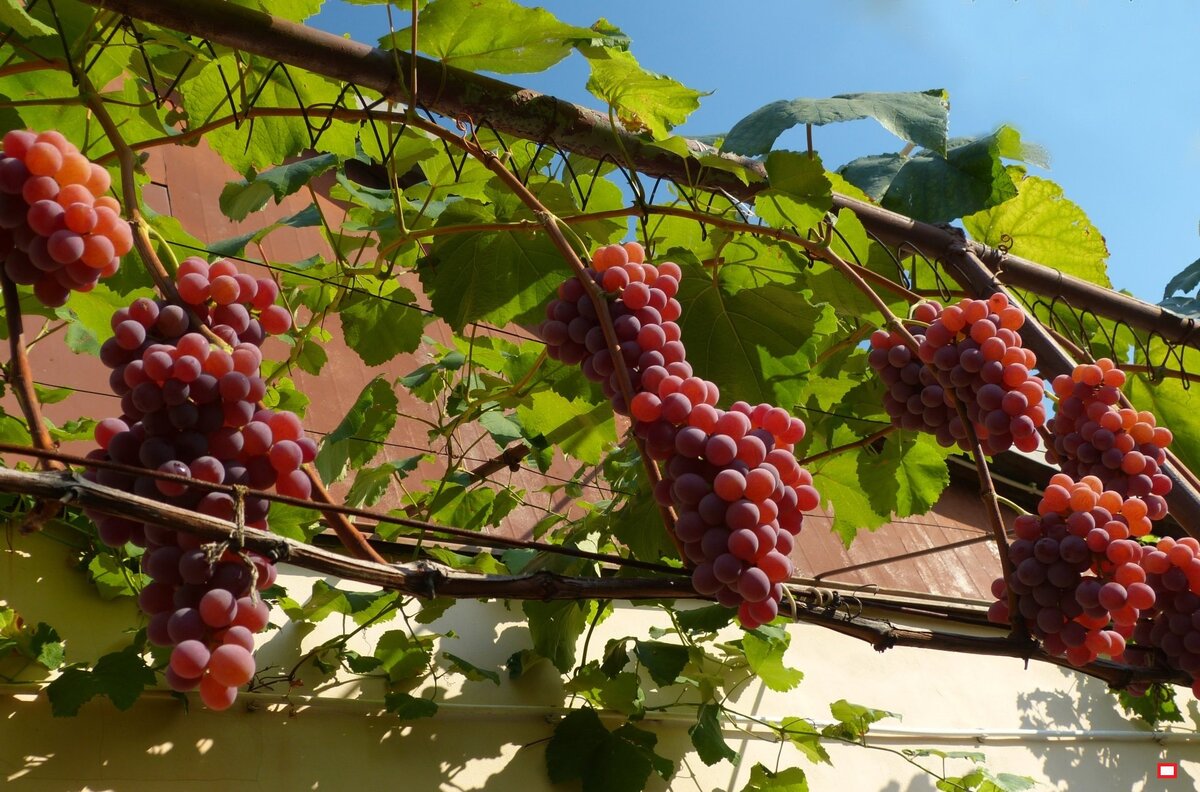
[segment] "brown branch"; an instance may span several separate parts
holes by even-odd
[[[342,512],[323,512],[326,521],[345,547],[358,558],[378,563],[387,563]],[[337,505],[326,488],[316,468],[311,462],[302,466],[302,469],[311,482],[314,501],[331,506]]]
[[[24,341],[23,319],[17,287],[7,276],[0,264],[0,285],[2,289],[10,352],[7,381],[11,385],[25,419],[32,441],[38,449],[55,452],[55,445],[43,420],[40,403],[33,383],[33,377]],[[60,510],[59,504],[48,500],[42,504],[36,514],[30,514],[20,527],[21,533],[30,533],[41,529],[46,522],[56,517]],[[65,466],[57,460],[41,459],[41,466],[47,470],[62,470]]]
[[[526,549],[569,556],[619,566],[626,566],[669,574],[680,574],[681,570],[677,568],[615,555],[585,551],[537,541],[482,534],[476,531],[449,527],[388,512],[352,507],[342,504],[322,503],[261,490],[248,489],[246,495],[318,512],[327,517],[355,517],[373,521],[378,524],[391,524],[423,533],[454,537],[472,543],[502,544],[507,547]],[[235,494],[234,486],[217,484],[190,477],[102,460],[4,443],[0,443],[0,453],[11,453],[41,459],[50,459],[91,469],[110,470],[134,476],[143,476],[165,481],[171,481],[208,491]]]
[[[687,578],[573,578],[546,572],[514,576],[482,575],[458,571],[427,561],[403,564],[380,564],[347,557],[249,527],[242,529],[243,546],[279,562],[420,597],[487,598],[542,600],[606,600],[701,599]],[[229,541],[239,529],[232,523],[85,481],[70,473],[27,472],[0,467],[0,490],[67,502],[89,509],[140,521],[156,523],[212,541]],[[1048,656],[1034,645],[999,636],[991,637],[896,626],[883,621],[833,612],[820,603],[829,597],[812,588],[792,586],[788,590],[804,605],[784,606],[795,618],[868,642],[879,651],[900,646],[1037,660],[1067,667],[1065,659]],[[1138,668],[1099,662],[1075,670],[1100,678],[1119,688],[1138,681],[1163,681],[1190,686],[1188,675],[1162,667]]]
[[[889,425],[872,434],[850,443],[830,448],[798,460],[800,465],[808,465],[819,460],[853,449],[869,445],[897,430],[897,426]]]

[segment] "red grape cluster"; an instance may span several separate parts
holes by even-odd
[[[280,494],[307,499],[312,486],[301,465],[314,459],[318,448],[294,413],[258,408],[267,386],[260,372],[262,356],[257,344],[242,339],[248,327],[232,328],[234,345],[230,351],[214,345],[200,332],[190,332],[190,317],[182,307],[142,298],[112,316],[113,337],[102,345],[101,360],[112,369],[110,385],[121,398],[123,417],[105,419],[96,426],[97,458],[215,483],[276,490]],[[266,625],[266,607],[253,591],[271,585],[276,571],[266,558],[203,546],[196,537],[158,526],[96,515],[101,540],[115,547],[130,541],[146,548],[142,566],[153,582],[144,589],[138,601],[150,618],[147,637],[157,645],[174,646],[166,681],[177,691],[199,687],[203,700],[212,709],[225,709],[254,672],[252,634]],[[227,520],[236,520],[238,505],[231,495],[173,481],[101,469],[94,474],[97,482]],[[263,497],[245,496],[240,513],[246,526],[266,530],[269,504]],[[270,280],[248,280],[255,296],[277,294]],[[243,276],[232,277],[240,293]],[[272,315],[260,304],[259,317]]]
[[[944,309],[932,302],[918,304],[912,318],[926,323],[915,358],[898,333],[879,330],[872,335],[869,362],[890,387],[884,403],[894,424],[902,428],[919,429],[933,433],[945,448],[957,443],[963,450],[970,450],[966,431],[954,405],[956,399],[963,404],[986,454],[993,455],[1014,446],[1028,452],[1039,447],[1038,428],[1045,424],[1043,380],[1031,373],[1037,362],[1033,351],[1022,348],[1018,331],[1025,321],[1025,313],[998,293],[985,300],[966,299]]]
[[[1159,519],[1168,512],[1164,496],[1171,490],[1172,482],[1159,468],[1167,461],[1164,449],[1172,443],[1173,435],[1166,427],[1157,427],[1152,413],[1119,407],[1120,389],[1125,383],[1126,376],[1110,359],[1100,359],[1096,363],[1077,366],[1071,374],[1057,376],[1052,384],[1059,400],[1052,426],[1055,447],[1047,452],[1047,459],[1072,476],[1095,475],[1106,487],[1123,495],[1139,497],[1147,502],[1152,519]]]
[[[1023,515],[1014,522],[1015,540],[1008,548],[1013,570],[1012,580],[997,579],[992,590],[998,600],[989,611],[989,619],[999,623],[1009,622],[1008,590],[1014,591],[1019,610],[1031,633],[1040,639],[1048,653],[1065,656],[1075,666],[1087,665],[1101,655],[1120,658],[1139,618],[1155,606],[1156,594],[1143,565],[1146,549],[1136,539],[1149,533],[1151,524],[1144,501],[1124,498],[1114,491],[1102,491],[1100,479],[1088,476],[1077,483],[1064,473],[1055,474],[1040,501],[1037,516]]]
[[[1165,536],[1142,556],[1142,565],[1147,573],[1147,581],[1157,593],[1156,612],[1139,620],[1133,635],[1137,644],[1159,648],[1169,667],[1179,669],[1193,678],[1193,694],[1200,698],[1200,542],[1190,536],[1176,540]]]
[[[646,263],[644,250],[639,243],[601,247],[595,251],[588,275],[608,296],[607,302],[620,353],[636,393],[640,387],[642,372],[653,366],[682,366],[685,354],[677,321],[681,313],[681,305],[675,298],[682,272],[677,265],[669,261],[657,266]],[[546,310],[547,319],[539,328],[539,336],[546,342],[548,356],[572,365],[580,364],[585,377],[602,384],[617,413],[628,416],[628,406],[620,391],[615,365],[591,300],[579,280],[572,278],[559,285],[558,297],[549,303]],[[715,387],[711,399],[715,402]]]
[[[283,306],[275,304],[280,291],[274,281],[268,278],[255,278],[251,275],[239,272],[235,264],[227,259],[220,259],[210,265],[201,257],[189,257],[181,262],[176,275],[176,286],[182,301],[221,339],[232,346],[242,342],[261,345],[266,335],[279,335],[287,332],[292,326],[291,313]]]
[[[71,290],[89,291],[100,278],[116,274],[121,256],[129,252],[133,242],[131,229],[120,217],[120,203],[105,194],[111,185],[107,170],[91,162],[58,131],[36,132],[14,129],[3,136],[3,152],[0,156],[0,256],[4,256],[4,272],[13,283],[33,286],[34,293],[42,303],[53,308],[65,304]]]
[[[634,432],[644,440],[648,456],[665,464],[665,474],[654,495],[660,504],[677,508],[676,534],[693,569],[695,590],[739,611],[740,623],[751,629],[776,617],[783,583],[793,572],[790,553],[805,510],[816,508],[820,500],[809,473],[798,465],[791,449],[804,437],[805,425],[781,408],[737,402],[726,412],[715,407],[720,394],[715,384],[693,375],[676,322],[681,309],[675,298],[682,272],[675,263],[649,264],[639,243],[601,247],[594,253],[589,274],[605,293],[621,353],[635,390],[632,404],[627,405],[619,391],[613,363],[591,302],[578,280],[563,282],[539,330],[552,358],[581,365],[586,376],[602,383],[617,412],[634,417]]]

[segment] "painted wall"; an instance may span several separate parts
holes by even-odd
[[[402,723],[381,710],[382,688],[341,679],[283,694],[246,695],[227,713],[209,713],[193,698],[188,709],[164,692],[148,692],[132,709],[121,713],[101,698],[90,702],[76,718],[54,718],[36,685],[0,685],[0,777],[13,792],[81,790],[325,790],[392,788],[419,790],[552,790],[544,772],[544,743],[564,698],[559,675],[545,663],[518,680],[503,679],[500,686],[448,676],[438,694],[442,709],[434,719]],[[878,654],[869,645],[814,627],[797,625],[787,661],[807,674],[799,688],[781,695],[752,682],[737,695],[734,709],[762,720],[798,716],[829,720],[828,702],[841,698],[899,713],[904,719],[880,721],[868,743],[892,751],[921,748],[985,751],[992,770],[1032,775],[1050,790],[1178,790],[1195,788],[1200,774],[1200,744],[1183,735],[1156,740],[1119,715],[1113,697],[1095,680],[1040,663],[1024,670],[1020,661],[907,649]],[[739,765],[707,768],[690,749],[687,710],[676,715],[648,719],[644,725],[659,735],[659,752],[682,762],[671,784],[653,783],[651,789],[741,790],[753,762],[804,766],[814,791],[923,792],[934,789],[933,781],[891,752],[830,744],[834,766],[810,766],[789,746],[781,749],[762,728],[729,729],[727,738],[740,755]],[[0,555],[0,600],[33,622],[46,620],[66,638],[69,661],[88,660],[127,644],[123,631],[138,620],[131,601],[101,602],[60,543],[37,536],[16,538]],[[519,608],[497,603],[460,603],[432,628],[441,633],[452,628],[460,637],[441,646],[480,666],[500,670],[505,659],[529,640]],[[334,616],[303,638],[292,626],[259,635],[259,665],[291,666],[300,653],[340,631]],[[643,635],[666,622],[653,608],[622,606],[596,630],[591,652],[613,636]],[[298,600],[305,598],[316,576],[285,568],[280,580]],[[1170,782],[1155,779],[1156,762],[1179,762],[1180,779]],[[1200,713],[1193,701],[1187,709],[1194,728]],[[394,621],[374,632],[398,628]]]

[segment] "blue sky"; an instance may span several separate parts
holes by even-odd
[[[689,135],[720,133],[755,108],[774,100],[863,91],[949,90],[951,135],[978,135],[1007,122],[1050,152],[1051,170],[1034,172],[1059,182],[1070,199],[1081,205],[1108,241],[1113,284],[1152,302],[1160,299],[1167,279],[1200,256],[1200,6],[1184,0],[878,0],[717,2],[713,0],[546,0],[540,4],[565,21],[587,26],[603,15],[632,37],[632,50],[644,66],[711,93],[678,133]],[[816,128],[815,145],[831,169],[858,156],[899,150],[903,144],[870,120]],[[328,0],[322,13],[308,23],[371,44],[388,31],[384,6],[359,6]],[[591,106],[599,103],[584,90],[588,67],[574,54],[545,74],[504,76],[507,80]],[[782,136],[777,147],[803,148],[802,130]],[[407,25],[407,14],[393,10],[398,28]]]

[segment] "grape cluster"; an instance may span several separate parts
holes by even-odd
[[[1173,439],[1170,429],[1157,426],[1152,413],[1119,407],[1120,389],[1125,383],[1126,376],[1110,359],[1100,359],[1094,364],[1078,365],[1070,375],[1060,375],[1053,380],[1053,388],[1059,400],[1051,427],[1054,439],[1053,449],[1047,451],[1047,459],[1072,476],[1092,475],[1098,477],[1106,487],[1123,495],[1140,497],[1148,503],[1152,520],[1166,515],[1167,505],[1163,496],[1171,491],[1172,481],[1159,469],[1166,461],[1165,449]]]
[[[601,247],[595,251],[588,275],[607,295],[607,304],[621,354],[635,393],[640,389],[642,373],[652,366],[684,366],[685,353],[677,320],[681,314],[681,305],[675,298],[682,272],[672,261],[656,266],[646,263],[644,250],[639,243]],[[546,310],[547,319],[539,327],[539,336],[547,343],[547,356],[571,365],[580,364],[585,377],[601,383],[617,414],[629,415],[629,408],[620,390],[613,357],[609,350],[593,304],[582,283],[574,278],[562,282],[557,291],[558,297],[549,303]],[[711,399],[714,404],[717,395],[714,387]]]
[[[219,348],[192,327],[188,313],[180,306],[142,298],[115,313],[111,320],[114,336],[101,346],[101,360],[112,369],[109,385],[121,398],[123,416],[101,420],[95,430],[98,458],[218,484],[241,485],[300,498],[310,497],[312,485],[300,466],[315,459],[317,444],[305,434],[295,413],[258,408],[267,386],[259,371],[263,356],[244,325],[230,326],[232,349]],[[152,580],[138,600],[149,619],[148,638],[155,644],[174,647],[166,679],[175,690],[198,689],[209,708],[225,709],[254,672],[252,634],[265,626],[268,611],[254,591],[272,584],[275,569],[265,557],[202,545],[196,537],[152,524],[94,515],[102,541],[117,547],[129,541],[146,548],[141,563]],[[102,469],[94,473],[97,482],[233,522],[239,515],[234,496],[175,481]],[[266,530],[269,502],[262,497],[246,496],[241,501],[241,518],[248,527]],[[249,281],[254,297],[277,294],[271,280]],[[271,316],[260,303],[259,317]],[[235,285],[246,280],[235,274]]]
[[[1191,537],[1176,539],[1164,536],[1142,556],[1142,565],[1147,573],[1147,580],[1158,596],[1155,613],[1139,620],[1133,634],[1136,643],[1160,649],[1169,667],[1179,669],[1193,678],[1193,694],[1200,698],[1200,542]]]
[[[993,455],[1013,447],[1030,452],[1039,446],[1038,428],[1046,423],[1043,380],[1031,373],[1037,363],[1033,351],[1024,348],[1017,332],[1026,320],[1023,310],[1010,304],[1005,294],[997,293],[985,300],[965,299],[944,309],[933,301],[916,305],[913,318],[928,325],[918,336],[920,344],[915,357],[897,332],[877,331],[872,336],[868,361],[890,387],[884,404],[895,426],[932,432],[945,448],[956,443],[965,450],[970,450],[967,431],[955,409],[955,399],[963,404],[986,454]]]
[[[588,274],[605,294],[622,358],[629,373],[635,395],[628,406],[619,390],[613,361],[589,297],[577,279],[562,283],[539,330],[551,358],[580,365],[587,378],[601,382],[617,413],[633,416],[635,433],[644,441],[648,456],[665,464],[665,473],[654,495],[660,504],[675,507],[679,516],[674,530],[688,560],[695,565],[692,578],[696,590],[738,610],[741,623],[751,629],[776,617],[783,583],[794,572],[789,555],[802,522],[802,512],[816,508],[820,500],[809,473],[798,465],[791,449],[804,437],[805,425],[781,408],[737,402],[726,412],[716,407],[720,394],[715,384],[693,375],[676,321],[682,311],[675,297],[683,273],[675,263],[648,264],[641,244],[603,246],[594,252]]]
[[[1103,490],[1099,479],[1089,476],[1077,482],[1062,472],[1053,476],[1039,504],[1038,515],[1023,515],[1014,522],[1016,538],[1008,548],[1013,571],[1011,580],[996,580],[991,590],[998,600],[989,611],[989,619],[999,623],[1009,622],[1008,590],[1013,590],[1020,614],[1032,634],[1042,640],[1046,652],[1064,656],[1074,665],[1083,666],[1102,655],[1120,659],[1140,617],[1154,608],[1157,596],[1144,567],[1146,548],[1136,540],[1150,532],[1151,524],[1144,501]]]
[[[176,286],[181,299],[197,317],[211,328],[214,334],[232,346],[242,342],[261,345],[265,336],[286,333],[292,326],[291,313],[276,302],[280,291],[274,281],[268,278],[255,278],[251,275],[239,272],[235,264],[227,259],[220,259],[210,265],[202,258],[190,257],[181,261],[176,276]]]
[[[33,286],[34,295],[44,304],[51,307],[63,306],[72,290],[89,291],[100,278],[116,274],[121,256],[132,248],[133,238],[129,225],[121,220],[119,202],[105,194],[111,185],[107,170],[91,162],[58,131],[36,132],[12,129],[4,135],[0,160],[0,254],[4,259],[4,272],[13,283]]]

